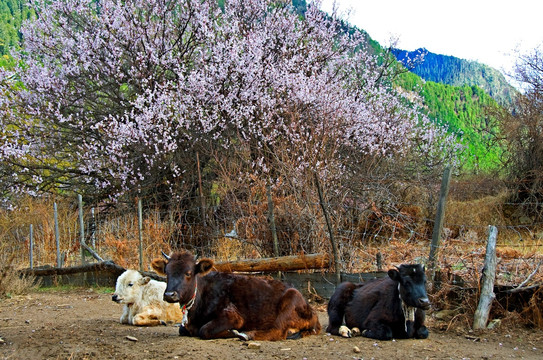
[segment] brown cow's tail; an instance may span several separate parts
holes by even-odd
[[[344,282],[338,286],[329,301],[327,310],[329,319],[329,325],[325,331],[334,335],[339,335],[339,329],[343,324],[344,316],[345,312],[345,308],[351,300],[353,296],[354,290],[363,285],[359,284],[355,284],[351,282]]]

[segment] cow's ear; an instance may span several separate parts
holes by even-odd
[[[391,279],[396,281],[400,281],[400,274],[398,270],[396,269],[391,269],[389,270],[388,271],[388,275]]]
[[[165,259],[160,258],[156,258],[151,262],[151,266],[158,274],[162,275],[166,275],[165,273],[165,269],[167,262]]]
[[[205,258],[203,259],[202,259],[196,264],[195,269],[195,274],[199,274],[204,275],[211,271],[211,268],[212,270],[214,264],[213,260]]]
[[[142,285],[145,285],[149,283],[151,279],[151,278],[146,276],[146,277],[141,278],[139,282],[141,286]]]

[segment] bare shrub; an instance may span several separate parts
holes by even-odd
[[[538,47],[525,54],[518,54],[513,76],[524,90],[517,94],[514,111],[503,110],[499,115],[502,126],[502,131],[505,136],[508,154],[506,166],[511,186],[514,190],[511,194],[512,200],[522,202],[526,205],[522,210],[526,215],[536,218],[539,222],[543,217],[543,207],[541,203],[543,199],[543,120],[543,88],[542,84],[543,74],[543,47]]]
[[[543,288],[540,287],[531,297],[527,307],[524,308],[522,312],[523,317],[533,326],[543,330]]]
[[[213,252],[216,253],[215,259],[219,261],[225,261],[243,259],[251,259],[260,258],[261,255],[257,248],[253,244],[246,241],[234,238],[224,237],[219,237],[214,243],[213,248]]]

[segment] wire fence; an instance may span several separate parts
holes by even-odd
[[[270,206],[263,190],[248,189],[244,198],[230,195],[190,196],[175,200],[159,201],[152,197],[138,197],[114,204],[82,204],[82,228],[77,199],[60,200],[55,227],[53,199],[45,202],[38,213],[29,210],[27,222],[3,231],[3,252],[14,254],[20,266],[71,266],[96,260],[81,244],[86,244],[104,259],[111,260],[124,267],[148,270],[150,262],[161,253],[184,249],[201,256],[211,257],[219,261],[287,255],[319,253],[332,254],[330,238],[321,205],[314,194],[301,200],[276,189]],[[408,262],[427,262],[434,228],[440,182],[438,178],[434,183],[416,184],[404,183],[401,190],[394,189],[395,198],[383,199],[371,195],[380,184],[366,183],[365,193],[346,196],[329,195],[324,206],[331,216],[332,230],[337,243],[340,271],[351,273],[380,270]],[[498,270],[498,278],[505,283],[517,282],[535,269],[542,257],[543,223],[525,214],[525,208],[531,204],[510,202],[501,190],[480,189],[480,194],[472,193],[469,200],[463,194],[466,188],[478,188],[476,183],[452,182],[447,202],[436,266],[443,271],[469,274],[475,277],[481,270],[488,224],[498,228],[498,255],[502,261]],[[276,232],[277,246],[275,250],[272,229]],[[142,210],[138,215],[138,202]],[[333,272],[332,268],[321,270]]]

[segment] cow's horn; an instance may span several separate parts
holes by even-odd
[[[169,261],[170,260],[170,256],[168,256],[165,252],[161,251],[161,252],[165,259]]]

